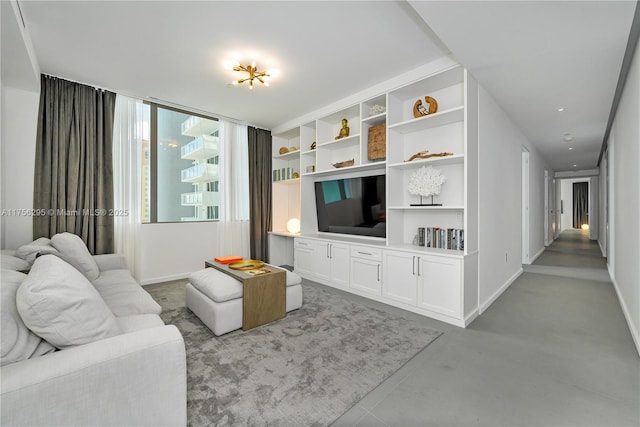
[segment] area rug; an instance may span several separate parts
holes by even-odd
[[[193,427],[219,425],[326,426],[338,418],[368,393],[439,336],[442,332],[425,327],[410,319],[363,302],[353,302],[320,285],[309,283],[303,284],[303,306],[299,310],[289,313],[286,318],[248,331],[237,331],[217,337],[185,307],[185,280],[145,287],[163,308],[162,319],[168,324],[176,325],[184,337],[187,355],[188,423]]]

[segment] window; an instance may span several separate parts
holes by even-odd
[[[173,222],[218,220],[220,212],[219,173],[219,144],[218,137],[219,123],[216,119],[157,105],[148,102],[145,106],[145,120],[151,130],[149,140],[143,143],[142,170],[142,222]]]

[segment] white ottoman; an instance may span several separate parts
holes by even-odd
[[[217,336],[242,328],[243,310],[242,292],[243,287],[241,282],[213,268],[206,268],[190,274],[186,289],[186,306]],[[286,275],[286,312],[300,308],[302,304],[302,289],[300,276],[287,270]]]

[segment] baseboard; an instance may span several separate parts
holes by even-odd
[[[534,258],[531,258],[529,263],[532,264],[536,261],[539,256],[545,251],[546,247],[544,246],[532,257]]]
[[[484,302],[479,305],[479,314],[481,314],[507,289],[523,272],[523,270],[521,267],[517,272],[504,283],[491,297]]]
[[[602,256],[606,258],[606,252],[599,238],[598,240],[598,244],[600,248],[602,255]]]
[[[479,309],[474,309],[472,312],[467,315],[464,319],[464,327],[466,327],[474,321],[479,315]]]
[[[146,279],[139,282],[143,286],[160,283],[170,281],[184,279],[188,277],[192,272],[186,272],[188,273],[183,273],[166,276],[162,276],[153,278]]]
[[[611,280],[613,284],[626,321],[631,334],[639,356],[640,356],[640,336],[636,328],[630,315],[626,304],[623,298],[616,280],[612,271],[609,263],[607,263],[607,267]]]

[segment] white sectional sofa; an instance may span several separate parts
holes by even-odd
[[[78,236],[63,233],[30,246],[43,246],[37,259],[32,248],[22,248],[16,253],[20,258],[3,253],[0,294],[2,298],[0,390],[0,426],[175,426],[186,425],[186,358],[183,338],[175,326],[165,325],[159,316],[161,308],[131,276],[122,257],[114,254],[91,256]],[[28,274],[4,269],[10,267],[24,271],[29,266]]]

